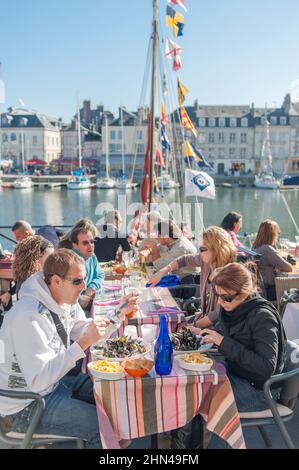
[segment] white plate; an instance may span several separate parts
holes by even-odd
[[[209,363],[205,364],[205,363],[200,364],[188,363],[182,360],[182,359],[184,356],[184,354],[179,355],[175,356],[175,359],[180,367],[187,370],[198,371],[206,371],[210,370],[213,365],[213,361],[209,358]],[[184,353],[187,354],[187,353],[188,352]]]
[[[175,355],[180,355],[190,353],[199,352],[197,353],[202,353],[207,351],[213,348],[214,344],[212,343],[209,343],[202,345],[199,349],[195,350],[190,350],[186,351],[182,350],[177,350],[173,349],[174,356]]]
[[[90,351],[92,355],[93,360],[99,360],[104,359],[109,360],[115,362],[121,362],[126,359],[131,358],[139,358],[144,356],[150,353],[151,349],[151,345],[142,341],[142,343],[145,347],[145,349],[146,349],[144,353],[140,353],[132,354],[122,357],[117,358],[115,357],[109,357],[103,356],[99,350],[95,349],[95,346],[91,346]],[[105,343],[103,343],[104,347]],[[139,339],[141,338],[136,338]]]
[[[125,377],[125,373],[123,369],[121,372],[116,372],[112,373],[106,372],[97,371],[92,368],[92,365],[97,361],[93,361],[87,364],[88,369],[92,375],[96,378],[107,380],[118,380]],[[115,362],[117,361],[112,361]]]

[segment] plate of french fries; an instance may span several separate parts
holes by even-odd
[[[187,370],[200,371],[206,371],[210,370],[213,364],[213,360],[209,358],[206,354],[204,354],[196,352],[189,352],[191,353],[182,354],[175,356],[175,359],[180,367]]]
[[[124,369],[119,362],[111,361],[104,359],[90,362],[87,366],[90,373],[96,378],[107,380],[118,380],[125,377]]]

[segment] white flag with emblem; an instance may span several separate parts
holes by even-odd
[[[215,199],[215,186],[214,181],[212,177],[206,173],[202,171],[196,171],[189,169],[185,169],[185,196],[197,196],[210,199]]]

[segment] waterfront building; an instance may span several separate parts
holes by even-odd
[[[131,112],[124,108],[119,108],[119,117],[110,122],[108,129],[110,176],[115,177],[121,176],[122,171],[124,166],[124,172],[130,179],[134,168],[134,179],[141,180],[143,173],[145,152],[146,152],[148,132],[148,124],[147,120],[149,112],[147,108],[141,108],[135,112]],[[106,149],[106,142],[107,136],[102,126],[102,139],[103,149]],[[101,173],[105,174],[105,160],[106,156],[104,152],[101,161]]]
[[[57,119],[48,117],[41,113],[28,110],[22,108],[14,110],[10,107],[9,110],[1,114],[0,138],[2,143],[1,150],[1,156],[2,160],[12,160],[13,166],[21,168],[23,159],[26,164],[26,161],[34,159],[42,160],[48,163],[55,159],[60,157],[61,151],[61,139],[60,135],[61,121]]]

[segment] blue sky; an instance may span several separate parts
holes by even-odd
[[[51,115],[69,120],[75,112],[77,93],[81,99],[91,99],[93,105],[101,104],[115,112],[120,103],[133,110],[138,106],[145,64],[147,47],[150,33],[152,0],[1,0],[0,19],[0,57],[6,88],[6,106],[17,106],[20,96],[28,107]],[[185,36],[179,41],[183,48],[183,68],[179,76],[190,91],[186,104],[192,104],[196,98],[202,104],[249,104],[253,102],[260,106],[275,104],[280,105],[292,82],[299,78],[298,48],[299,40],[299,0],[185,0],[188,10],[186,14],[177,7],[185,16]],[[164,25],[166,0],[160,0],[160,15]]]

